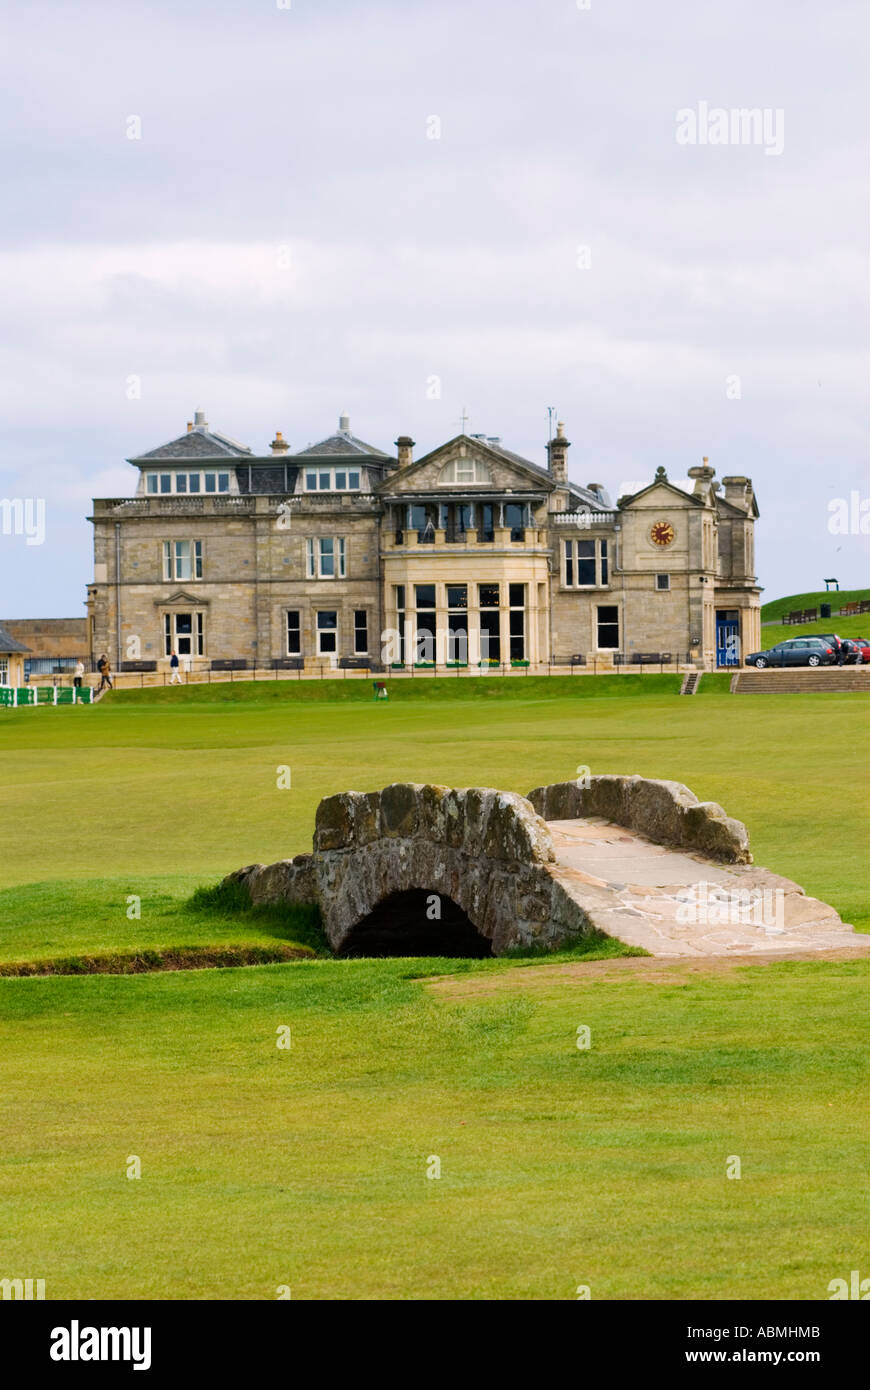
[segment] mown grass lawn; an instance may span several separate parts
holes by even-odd
[[[678,698],[678,677],[650,675],[643,677],[487,680],[455,682],[395,682],[390,701],[375,703],[364,686],[337,683],[332,701],[321,683],[228,686],[120,694],[97,707],[21,709],[0,714],[0,749],[7,786],[14,789],[5,820],[0,875],[0,958],[19,958],[21,947],[45,953],[64,948],[67,932],[83,950],[90,938],[127,945],[164,943],[165,933],[183,929],[192,940],[203,940],[209,924],[169,920],[191,889],[252,861],[268,862],[310,849],[315,808],[322,796],[352,787],[366,791],[399,780],[495,786],[524,793],[544,782],[571,779],[579,768],[674,778],[748,823],[756,860],[800,881],[809,891],[833,903],[848,921],[870,925],[870,881],[866,872],[870,829],[868,713],[864,695],[727,695],[727,679],[710,678],[705,695]],[[127,897],[141,896],[141,920],[127,919]],[[291,788],[278,789],[278,768],[291,768]]]
[[[493,976],[475,966],[435,990],[409,978],[411,962],[315,962],[167,976],[4,981],[0,1029],[3,1060],[0,1265],[46,1279],[48,1298],[273,1298],[282,1284],[297,1298],[574,1298],[581,1283],[598,1299],[826,1298],[828,1282],[860,1266],[866,1254],[866,998],[869,963],[784,964],[693,974],[671,967],[659,979],[632,969],[649,961],[613,961],[587,980],[531,965],[501,971],[494,993],[458,992]],[[592,1028],[589,1051],[575,1046],[579,1024]],[[280,1027],[290,1027],[290,1049],[276,1047]],[[132,1157],[141,1161],[141,1179],[125,1176]],[[444,964],[415,961],[413,973]],[[736,1156],[742,1177],[725,1176]]]
[[[0,979],[0,1272],[46,1278],[48,1297],[272,1298],[283,1284],[298,1298],[573,1298],[582,1283],[598,1298],[825,1298],[829,1281],[857,1267],[866,1248],[866,961],[647,971],[650,961],[578,962],[562,969],[530,962],[320,961],[135,977]],[[189,907],[190,893],[245,862],[283,857],[309,848],[316,801],[329,792],[408,779],[526,790],[589,769],[674,777],[748,822],[756,857],[835,904],[847,920],[869,924],[866,711],[864,696],[727,696],[727,681],[705,681],[703,697],[680,699],[669,676],[603,682],[495,683],[464,697],[434,681],[427,696],[398,684],[385,706],[348,682],[340,698],[224,687],[211,699],[185,691],[114,697],[94,709],[14,710],[0,720],[7,803],[0,877],[0,961],[136,948],[293,941],[293,926],[269,916],[225,916]],[[592,1049],[576,1049],[577,1025],[592,1027]],[[416,979],[425,971],[450,973],[446,988]],[[291,766],[292,788],[277,790],[278,766]],[[142,1179],[126,1179],[129,1156],[142,1159]],[[292,1048],[276,1048],[277,1028],[291,1028]],[[741,1158],[742,1178],[726,1179],[729,1157]],[[440,1158],[441,1178],[426,1178],[430,1158]],[[128,916],[130,895],[141,898],[141,917]]]

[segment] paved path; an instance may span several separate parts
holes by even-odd
[[[799,885],[762,867],[715,863],[693,853],[667,849],[604,819],[549,820],[558,860],[550,872],[604,933],[663,958],[831,951],[841,949],[870,952],[870,935],[856,934],[829,905],[806,895]]]

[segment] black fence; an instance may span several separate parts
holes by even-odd
[[[532,664],[526,661],[474,663],[454,663],[439,667],[430,662],[389,667],[368,657],[344,656],[334,661],[306,662],[302,656],[272,658],[266,667],[246,658],[214,658],[207,669],[190,672],[179,666],[178,673],[182,684],[222,683],[228,680],[263,681],[292,678],[301,679],[354,678],[363,673],[421,679],[461,677],[474,670],[481,676],[500,676],[559,675],[581,668],[594,674],[623,670],[642,675],[646,671],[665,673],[683,665],[694,666],[697,653],[675,654],[664,652],[614,652],[611,656],[587,658],[586,654],[552,655],[549,661]],[[168,686],[174,673],[172,669],[158,670],[158,661],[152,660],[125,661],[111,671],[125,676],[140,675],[139,687],[152,686]],[[46,660],[36,675],[58,675],[58,684],[72,684],[76,660],[71,659],[65,666]],[[87,674],[98,674],[96,661],[86,660],[84,664]]]

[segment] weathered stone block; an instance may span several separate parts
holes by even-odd
[[[525,798],[513,793],[495,792],[492,796],[482,848],[483,852],[491,858],[519,863],[546,862],[554,858],[553,841],[547,826]]]
[[[380,792],[360,794],[359,800],[355,803],[354,812],[354,835],[355,843],[359,845],[369,844],[379,838],[381,833],[380,820]]]
[[[435,784],[427,784],[422,787],[420,797],[420,820],[418,833],[435,842],[447,843],[447,819],[449,800],[452,791],[447,787]]]
[[[380,818],[381,834],[390,837],[415,835],[419,822],[419,811],[418,798],[421,787],[416,784],[396,783],[385,787],[380,794]]]
[[[687,807],[684,812],[683,826],[684,832],[683,843],[715,859],[725,862],[748,864],[752,862],[747,828],[743,823],[727,815],[718,803],[706,802]]]
[[[590,813],[587,808],[588,796],[587,790],[576,782],[564,782],[536,788],[526,797],[539,815],[545,820],[573,819]]]
[[[318,805],[315,817],[314,847],[316,851],[323,851],[343,848],[351,844],[354,838],[354,818],[355,800],[359,797],[358,793],[346,792],[323,799]]]

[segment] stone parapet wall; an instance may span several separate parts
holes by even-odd
[[[674,781],[649,779],[638,776],[601,775],[590,777],[588,784],[568,782],[539,787],[529,793],[528,799],[537,812],[547,821],[598,817],[633,830],[660,844],[696,851],[721,862],[751,864],[748,831],[743,823],[727,815],[721,806],[713,802],[702,802],[684,785]]]

